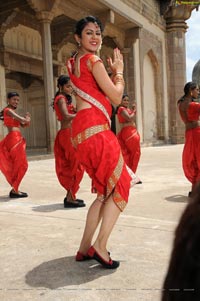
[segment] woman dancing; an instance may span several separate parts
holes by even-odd
[[[1,112],[1,119],[4,120],[4,124],[7,128],[8,132],[7,136],[0,142],[0,169],[6,178],[12,189],[9,194],[10,198],[23,198],[28,196],[28,194],[24,192],[19,191],[19,186],[27,170],[28,166],[26,155],[26,144],[25,140],[22,136],[20,131],[20,127],[26,127],[30,125],[30,114],[27,112],[24,117],[18,115],[15,111],[19,103],[19,94],[15,92],[9,92],[7,96],[8,102],[8,106],[4,108]]]
[[[58,179],[61,185],[65,188],[66,192],[66,196],[64,199],[64,208],[71,208],[84,207],[85,203],[81,200],[76,198],[76,194],[79,188],[80,181],[81,181],[84,173],[84,169],[78,161],[76,151],[72,145],[71,138],[71,123],[76,114],[75,108],[72,103],[72,99],[71,94],[72,90],[70,82],[70,78],[66,75],[62,75],[58,78],[57,82],[58,92],[57,90],[53,104],[54,108],[61,127],[57,134],[54,145],[55,166]]]
[[[72,86],[76,97],[77,109],[77,113],[72,122],[72,141],[77,150],[80,160],[86,171],[92,179],[94,185],[97,191],[97,197],[90,207],[87,216],[85,228],[79,249],[76,258],[77,262],[91,258],[97,260],[104,267],[110,269],[114,269],[119,266],[119,262],[111,259],[107,249],[107,243],[112,230],[118,218],[121,211],[123,211],[128,201],[131,177],[128,172],[122,156],[120,146],[116,136],[110,129],[110,120],[112,109],[111,102],[116,105],[120,104],[124,88],[123,69],[124,67],[122,54],[118,48],[114,50],[113,59],[109,58],[108,63],[113,75],[113,82],[110,78],[101,60],[96,54],[102,43],[102,26],[99,20],[93,16],[89,16],[80,20],[76,25],[75,38],[78,45],[78,52],[69,60],[67,64]],[[92,241],[96,228],[101,221],[98,235],[92,246]]]
[[[199,93],[199,89],[196,83],[192,82],[188,82],[184,88],[184,94],[178,101],[178,106],[181,118],[185,124],[185,143],[182,156],[182,163],[184,172],[186,177],[192,184],[192,188],[188,195],[188,196],[192,196],[194,193],[196,188],[200,183],[200,123],[199,119],[200,115],[200,103],[193,101],[198,98]]]
[[[129,96],[125,93],[122,98],[122,101],[120,106],[117,111],[117,114],[120,126],[120,131],[117,136],[122,149],[122,154],[123,152],[124,159],[129,168],[135,173],[136,172],[140,157],[141,153],[140,146],[140,136],[137,130],[135,122],[136,112],[136,107],[135,103],[132,111],[129,107]]]

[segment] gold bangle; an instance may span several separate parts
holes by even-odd
[[[125,84],[125,82],[123,81],[117,81],[116,80],[115,85],[117,84],[120,84],[124,86]]]
[[[113,77],[113,79],[123,79],[123,75],[121,74],[115,74]]]
[[[114,83],[116,81],[123,81],[124,79],[122,75],[115,75],[113,78]]]
[[[125,85],[124,79],[122,75],[115,75],[113,79],[113,83],[115,84],[119,83]]]
[[[122,75],[123,75],[123,72],[116,72],[115,75],[119,75],[117,74]]]

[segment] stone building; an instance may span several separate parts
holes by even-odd
[[[67,72],[65,65],[66,60],[76,48],[73,36],[73,31],[76,21],[85,16],[92,15],[98,16],[105,26],[102,50],[100,55],[104,61],[110,55],[115,47],[119,47],[123,53],[125,61],[125,79],[126,83],[125,92],[129,94],[130,98],[137,102],[137,124],[142,143],[153,144],[161,141],[165,143],[183,143],[183,127],[177,112],[176,101],[180,96],[186,80],[185,35],[187,27],[186,21],[190,16],[196,5],[176,5],[176,1],[166,0],[66,0],[7,0],[0,3],[0,109],[6,105],[6,92],[11,91],[17,91],[20,95],[20,113],[27,111],[31,112],[32,119],[31,126],[23,132],[27,142],[27,147],[32,150],[40,150],[52,152],[54,140],[58,126],[50,104],[55,93],[55,86],[56,80],[59,75]],[[2,122],[0,128],[0,140],[6,134]]]

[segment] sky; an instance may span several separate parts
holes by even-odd
[[[192,12],[191,18],[186,21],[189,28],[187,29],[186,36],[186,67],[187,77],[187,81],[191,81],[192,79],[192,73],[194,66],[200,58],[200,6],[198,11],[197,12],[195,8]]]

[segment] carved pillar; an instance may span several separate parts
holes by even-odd
[[[129,76],[129,55],[130,49],[128,48],[123,48],[122,51],[124,62],[124,78],[126,79],[125,82],[125,89],[126,93],[129,93],[129,80],[128,82]]]
[[[167,12],[165,16],[166,21],[167,39],[167,46],[168,62],[169,96],[169,136],[172,143],[184,143],[184,126],[180,118],[177,108],[177,101],[183,93],[183,89],[186,82],[186,64],[185,41],[185,34],[187,27],[185,20],[189,18],[194,7],[185,5],[178,6],[171,6]]]
[[[139,131],[141,139],[141,142],[143,142],[143,123],[142,106],[141,83],[141,77],[140,54],[140,29],[139,27],[135,27],[126,31],[125,40],[125,47],[123,53],[123,55],[125,59],[125,75],[126,75],[125,79],[128,80],[127,87],[126,85],[128,95],[130,96],[130,100],[132,101],[136,101],[137,107],[136,122],[138,131]]]
[[[56,132],[56,126],[55,115],[53,111],[50,106],[51,103],[54,96],[54,92],[53,69],[52,52],[51,45],[51,39],[50,24],[53,18],[53,14],[49,12],[41,12],[37,14],[37,16],[40,21],[41,25],[42,45],[43,66],[44,80],[45,102],[46,123],[47,131],[47,151],[49,152],[53,152],[54,140],[55,140]]]
[[[6,105],[6,91],[5,74],[5,67],[1,65],[0,66],[0,79],[1,77],[0,84],[0,112]],[[3,122],[0,121],[0,140],[2,140],[6,133],[5,132],[5,127],[3,126]]]

